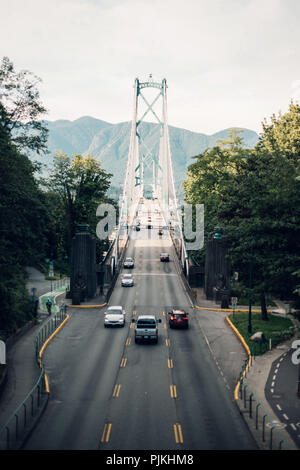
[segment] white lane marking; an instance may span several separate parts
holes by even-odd
[[[282,409],[280,405],[278,404],[276,404],[276,406],[281,412]]]
[[[287,420],[289,420],[289,418],[284,412],[283,417]]]

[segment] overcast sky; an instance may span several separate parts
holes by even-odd
[[[146,80],[151,72],[156,82],[166,78],[168,85],[168,116],[170,125],[208,134],[233,126],[245,127],[260,132],[263,119],[287,110],[291,98],[300,100],[300,0],[0,0],[0,57],[8,56],[17,70],[27,69],[39,76],[43,82],[40,88],[42,102],[49,111],[46,120],[75,119],[87,115],[113,123],[131,120],[134,79]]]

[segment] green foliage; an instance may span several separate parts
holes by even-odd
[[[269,349],[269,341],[271,338],[271,345],[273,349],[282,342],[290,338],[294,335],[295,329],[290,319],[281,317],[277,315],[271,314],[268,322],[262,320],[259,314],[252,313],[252,333],[248,333],[248,313],[240,312],[229,315],[229,318],[242,335],[249,347],[252,354],[258,355],[265,352]],[[266,339],[266,342],[261,345],[250,339],[253,334],[262,331]]]
[[[40,262],[47,245],[46,229],[48,221],[47,211],[43,194],[39,189],[34,176],[34,167],[28,158],[17,151],[15,146],[10,142],[9,132],[5,127],[0,125],[0,165],[1,169],[0,178],[0,210],[1,216],[0,239],[0,296],[1,300],[0,319],[0,330],[7,334],[12,332],[32,317],[32,308],[29,296],[25,286],[26,281],[24,266],[33,265]],[[0,103],[0,115],[5,116],[5,111]]]
[[[37,168],[23,152],[27,151],[43,152],[46,150],[47,130],[39,118],[46,111],[39,99],[38,85],[40,80],[28,71],[16,72],[11,61],[5,56],[0,67],[0,189],[0,213],[1,217],[0,236],[0,296],[1,300],[0,319],[0,335],[5,338],[33,317],[33,306],[26,285],[25,266],[42,266],[47,258],[53,260],[57,271],[68,273],[71,242],[76,225],[83,222],[89,224],[91,231],[96,229],[96,207],[102,202],[112,202],[107,199],[106,193],[110,185],[110,175],[101,168],[101,164],[89,156],[85,157],[76,154],[73,160],[61,153],[55,157],[55,166],[50,178],[46,185],[47,191],[43,190],[35,175]],[[99,260],[106,242],[97,241],[97,251]]]
[[[96,210],[99,204],[105,202],[109,202],[113,203],[106,195],[110,185],[110,179],[112,175],[103,170],[100,163],[90,156],[83,157],[81,154],[75,154],[73,159],[59,151],[54,157],[54,168],[46,184],[47,191],[46,195],[52,211],[55,215],[56,225],[56,242],[52,245],[57,247],[57,252],[58,258],[69,257],[70,253],[71,241],[75,233],[76,227],[79,224],[85,223],[89,225],[89,230],[94,235],[96,231],[96,226],[99,221],[96,216]],[[105,244],[97,239],[97,248],[98,259],[101,259],[101,254]]]
[[[277,118],[273,115],[271,124],[264,123],[264,133],[253,150],[243,149],[241,140],[231,134],[230,139],[196,157],[197,161],[189,167],[187,179],[184,184],[187,202],[205,204],[205,223],[206,239],[212,235],[215,226],[223,227],[230,246],[230,256],[233,270],[239,272],[239,278],[247,287],[249,280],[249,267],[253,269],[253,289],[261,298],[261,304],[267,320],[264,298],[266,293],[292,299],[293,292],[297,289],[295,271],[299,267],[300,255],[300,242],[298,233],[300,224],[300,194],[299,167],[300,145],[299,131],[300,117],[300,107],[291,104],[289,112]]]
[[[1,103],[6,113],[1,115],[1,125],[9,132],[11,140],[17,147],[19,151],[30,150],[38,153],[48,151],[46,146],[47,140],[48,130],[40,119],[46,112],[46,110],[40,101],[39,95],[38,84],[42,81],[28,70],[23,70],[16,72],[13,64],[8,57],[4,57],[1,64],[0,71],[0,91]]]

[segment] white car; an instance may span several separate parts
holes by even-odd
[[[120,306],[111,306],[106,310],[104,318],[104,325],[105,327],[112,326],[119,326],[124,327],[125,325],[125,310]]]
[[[132,275],[130,274],[125,274],[122,276],[121,285],[125,287],[130,287],[134,285],[134,281]]]

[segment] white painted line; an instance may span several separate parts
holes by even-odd
[[[274,389],[272,387],[270,391],[272,392],[270,393],[274,393]]]
[[[287,420],[289,420],[289,417],[285,414],[283,414],[284,418]]]
[[[280,363],[279,363],[276,365],[277,369],[277,371],[280,365]]]
[[[281,412],[282,409],[279,404],[276,404],[276,406]]]
[[[275,386],[275,382],[274,380],[271,384],[271,387],[274,387]]]
[[[297,427],[292,423],[290,424],[293,429],[296,430],[297,430]]]
[[[278,372],[278,368],[277,368],[274,373],[277,374]]]
[[[274,381],[276,379],[276,375],[274,375],[272,380]]]

